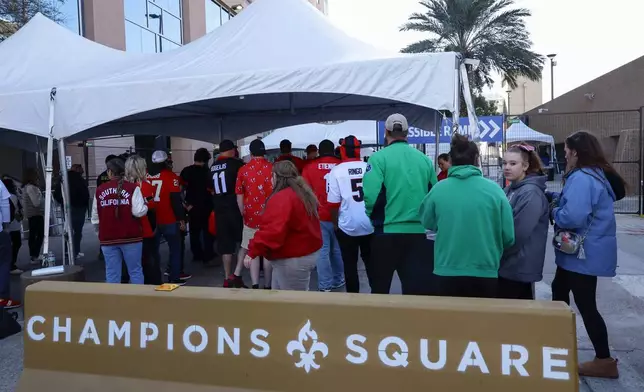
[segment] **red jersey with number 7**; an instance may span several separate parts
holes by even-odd
[[[311,187],[317,198],[319,203],[318,212],[320,221],[331,222],[331,216],[330,206],[327,200],[328,187],[327,184],[327,178],[332,169],[337,165],[341,163],[340,159],[334,156],[322,156],[315,159],[305,167],[302,175],[305,180]]]
[[[181,192],[181,181],[180,177],[168,169],[163,169],[159,174],[153,175],[148,174],[148,180],[154,188],[155,192],[153,201],[156,203],[156,219],[158,225],[164,225],[176,223],[178,220],[172,207],[171,194]]]

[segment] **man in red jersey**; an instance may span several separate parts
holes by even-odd
[[[238,261],[235,272],[236,276],[240,277],[243,266],[243,262],[249,247],[249,243],[259,228],[260,217],[264,210],[266,201],[272,191],[272,164],[264,158],[266,152],[265,145],[259,138],[251,142],[249,147],[252,158],[249,163],[242,167],[238,172],[236,184],[237,203],[243,216],[243,227],[241,248],[238,254]],[[250,268],[252,284],[252,289],[259,289],[260,262],[258,258],[252,260]],[[271,289],[272,270],[269,262],[264,258],[264,289]]]
[[[185,213],[182,199],[181,180],[176,174],[172,172],[167,153],[159,150],[154,152],[152,156],[152,163],[149,169],[148,179],[155,189],[154,201],[156,204],[157,238],[164,237],[170,250],[169,271],[169,282],[177,284],[183,284],[192,277],[181,270],[181,253],[182,231],[185,231]]]
[[[319,157],[307,165],[304,170],[303,177],[312,188],[318,199],[319,205],[318,211],[323,239],[323,246],[320,250],[317,266],[318,280],[319,290],[326,292],[345,286],[343,259],[342,261],[341,250],[338,241],[335,235],[334,225],[331,213],[331,206],[327,200],[328,187],[327,182],[327,178],[332,169],[342,161],[334,155],[334,145],[332,141],[328,140],[323,140],[319,145]]]
[[[296,167],[301,174],[303,170],[306,165],[306,161],[296,156],[292,155],[292,145],[291,140],[285,139],[280,142],[280,151],[281,155],[276,158],[275,162],[278,162],[286,160],[291,161]]]

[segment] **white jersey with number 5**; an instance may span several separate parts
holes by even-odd
[[[350,236],[362,236],[372,234],[374,229],[369,218],[366,213],[364,201],[364,195],[362,185],[363,177],[366,172],[367,163],[360,161],[348,161],[335,166],[329,174],[327,178],[327,187],[328,191],[327,200],[330,203],[341,203],[339,212],[338,225],[343,232]]]

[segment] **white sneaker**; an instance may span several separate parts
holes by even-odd
[[[81,258],[85,256],[85,254],[81,252],[80,252],[74,257],[77,258]]]

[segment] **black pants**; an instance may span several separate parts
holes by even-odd
[[[435,278],[437,281],[437,295],[451,297],[486,298],[497,298],[498,293],[497,282],[497,278],[487,278],[463,276],[438,276]]]
[[[360,236],[349,236],[341,230],[336,230],[336,236],[340,246],[344,267],[344,271],[346,283],[346,291],[350,293],[358,293],[360,288],[358,269],[358,260],[360,255],[365,265],[368,279],[370,286],[372,285],[372,268],[370,260],[371,256],[371,247],[372,235]]]
[[[403,295],[434,295],[434,242],[427,239],[425,234],[379,234],[372,237],[371,246],[372,279],[371,285],[372,293],[385,294],[389,293],[394,272],[397,272],[401,282]]]
[[[20,230],[10,232],[11,241],[12,245],[12,255],[11,270],[17,269],[17,260],[18,256],[22,243],[22,235]]]
[[[160,259],[159,248],[156,237],[144,238],[142,246],[142,267],[144,278],[144,284],[149,285],[161,285],[163,282],[163,278],[160,265]]]
[[[32,258],[36,258],[40,256],[41,248],[43,243],[44,237],[45,223],[44,216],[36,216],[28,218],[29,230],[28,244],[29,248],[30,255]]]
[[[80,247],[82,239],[83,228],[87,215],[87,207],[72,207],[70,213],[71,211],[71,222],[73,235],[72,239],[73,239],[74,252],[77,254],[80,253]]]
[[[208,222],[211,211],[203,209],[193,209],[189,213],[189,222],[191,251],[193,256],[193,260],[198,261],[207,261],[213,258],[214,254],[214,239],[208,230]]]
[[[562,301],[570,305],[570,292],[572,292],[576,304],[590,339],[594,347],[597,358],[604,359],[610,357],[610,353],[607,330],[605,322],[598,310],[596,300],[597,277],[568,271],[558,267],[553,281],[551,286],[552,290],[553,301]]]
[[[507,299],[534,300],[534,296],[533,287],[532,283],[521,282],[507,279],[500,277],[498,279],[498,298]]]

